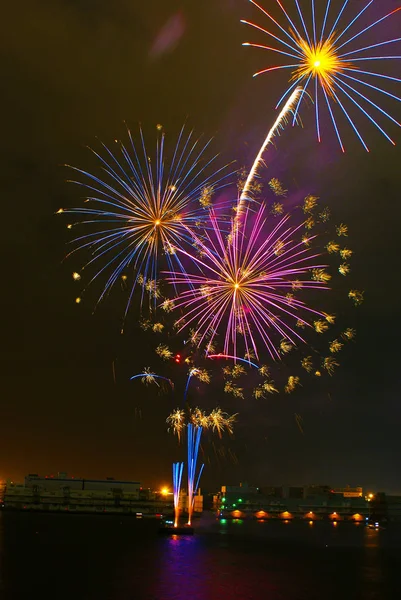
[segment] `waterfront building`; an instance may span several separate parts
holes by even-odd
[[[27,475],[23,483],[7,482],[2,493],[0,506],[5,509],[14,510],[56,512],[65,511],[72,512],[123,514],[131,514],[139,516],[170,516],[174,513],[173,500],[173,493],[167,490],[155,491],[148,489],[143,489],[138,481],[117,480],[113,478],[99,479],[88,479],[69,476],[64,472],[56,475],[40,476],[36,474]],[[197,494],[194,498],[194,513],[199,515],[203,510],[203,497],[199,489]],[[180,497],[180,508],[183,515],[188,512],[188,495],[183,491]]]
[[[203,497],[201,494],[201,489],[199,488],[196,494],[193,499],[193,513],[200,515],[203,511]],[[188,496],[185,490],[181,490],[179,498],[179,507],[180,511],[184,514],[188,514]]]
[[[353,487],[347,486],[344,488],[335,488],[331,490],[331,493],[335,494],[339,494],[345,498],[362,498],[363,494],[363,488],[361,487]]]
[[[295,518],[312,521],[325,519],[333,521],[344,520],[360,522],[370,518],[371,507],[368,501],[363,497],[362,488],[342,488],[335,492],[330,486],[322,485],[268,487],[256,488],[245,484],[238,486],[222,486],[221,490],[214,498],[214,506],[221,517],[230,518],[240,518],[251,517],[259,519],[276,518],[287,520]]]
[[[157,514],[173,512],[173,503],[171,499],[148,495],[147,501],[143,497],[140,482],[115,480],[114,478],[100,479],[89,479],[70,477],[65,473],[59,473],[55,476],[51,475],[43,477],[36,474],[27,475],[23,484],[19,483],[7,482],[3,496],[3,508],[7,509],[45,511],[53,512],[58,511],[133,514]]]

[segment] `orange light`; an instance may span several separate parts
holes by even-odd
[[[166,487],[165,487],[161,489],[161,494],[165,496],[169,494],[169,489]]]
[[[265,511],[261,510],[256,513],[257,520],[258,519],[262,519],[266,517],[267,515],[267,513]]]

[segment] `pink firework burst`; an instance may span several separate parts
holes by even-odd
[[[180,331],[188,327],[194,330],[200,346],[207,336],[209,342],[217,335],[224,335],[224,353],[236,355],[242,350],[257,355],[260,344],[267,349],[272,358],[280,358],[280,344],[286,343],[294,345],[305,341],[300,332],[305,328],[313,328],[312,321],[326,316],[324,312],[314,309],[294,295],[305,290],[325,290],[330,276],[324,271],[327,266],[318,262],[319,253],[309,248],[314,235],[305,236],[304,222],[292,224],[293,214],[287,214],[276,220],[267,220],[267,208],[262,204],[255,213],[248,208],[242,213],[241,224],[233,222],[231,234],[227,237],[223,231],[227,223],[221,225],[215,211],[210,212],[210,221],[202,238],[191,232],[198,255],[191,254],[183,250],[177,251],[190,259],[187,272],[169,272],[168,279],[176,288],[175,308],[185,312],[176,322]]]

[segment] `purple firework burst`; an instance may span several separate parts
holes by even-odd
[[[241,350],[257,356],[260,343],[267,348],[272,358],[280,358],[279,347],[284,343],[295,345],[304,340],[301,331],[326,315],[295,296],[295,292],[310,289],[325,290],[330,276],[324,269],[328,266],[319,263],[319,254],[309,246],[316,235],[305,235],[305,222],[292,224],[292,213],[281,216],[270,225],[266,207],[262,204],[255,213],[248,208],[242,213],[241,222],[234,220],[230,235],[224,235],[215,211],[210,211],[210,222],[203,238],[191,233],[198,251],[197,256],[179,248],[178,252],[190,259],[186,272],[169,272],[168,279],[178,291],[173,305],[185,313],[176,321],[180,331],[190,326],[200,345],[207,335],[209,341],[219,334],[224,335],[224,353],[238,356]]]

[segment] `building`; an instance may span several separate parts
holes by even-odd
[[[42,477],[36,474],[30,474],[25,477],[25,486],[27,489],[47,491],[51,492],[61,490],[68,492],[75,491],[100,492],[111,492],[116,494],[121,493],[128,494],[134,498],[139,498],[139,493],[141,489],[141,482],[125,481],[119,481],[111,477],[103,480],[99,480],[68,477],[66,473],[58,473],[55,477],[53,475]]]
[[[197,493],[193,498],[193,511],[195,515],[203,513],[203,496],[202,497],[200,487]],[[184,514],[188,514],[188,497],[187,493],[183,490],[181,490],[179,498],[179,507],[180,511]]]
[[[42,476],[35,474],[26,475],[24,483],[16,483],[8,481],[4,488],[1,498],[1,506],[6,510],[21,510],[28,511],[93,513],[128,514],[140,516],[166,516],[173,515],[174,510],[173,501],[173,493],[167,490],[155,491],[142,488],[140,482],[115,480],[114,478],[100,479],[89,479],[70,477],[64,472],[56,475]],[[199,489],[197,494],[194,498],[194,513],[199,515],[203,510],[203,497]],[[180,509],[184,514],[188,512],[188,497],[183,490],[180,496]]]
[[[328,485],[265,487],[259,488],[251,487],[245,484],[238,486],[222,486],[221,491],[214,497],[214,506],[220,517],[229,518],[254,518],[261,519],[276,518],[284,520],[290,520],[296,518],[312,521],[325,519],[333,521],[346,520],[357,522],[369,519],[371,512],[371,504],[363,497],[362,488],[342,488],[335,491]]]
[[[363,495],[363,488],[361,487],[355,487],[353,488],[349,486],[344,487],[346,488],[335,488],[331,490],[331,493],[336,494],[342,495],[345,499],[347,497],[350,498],[361,498]]]
[[[57,476],[48,476],[42,477],[36,474],[27,475],[23,484],[7,482],[3,497],[3,509],[42,511],[54,512],[61,511],[99,513],[142,514],[157,515],[163,513],[173,513],[172,499],[162,498],[154,494],[149,494],[147,499],[143,498],[140,482],[134,481],[122,481],[109,478],[103,480],[68,477],[66,473],[58,473]]]

